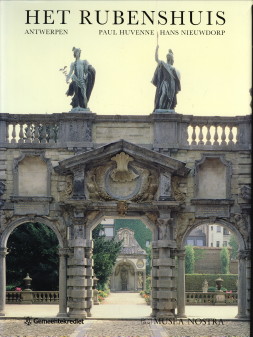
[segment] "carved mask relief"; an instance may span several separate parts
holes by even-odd
[[[122,152],[110,158],[112,159],[105,165],[94,168],[87,172],[87,187],[89,194],[89,199],[98,200],[122,200],[141,201],[152,200],[158,188],[157,184],[158,178],[157,173],[153,170],[142,168],[134,161],[134,159],[124,152]]]

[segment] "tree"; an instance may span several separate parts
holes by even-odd
[[[236,238],[235,235],[232,235],[229,242],[229,246],[232,248],[231,251],[230,258],[233,259],[237,259],[238,255],[239,246]]]
[[[116,242],[114,238],[109,240],[105,236],[103,233],[103,227],[100,223],[93,231],[92,235],[94,242],[93,256],[94,262],[94,271],[97,278],[99,279],[98,284],[98,288],[104,289],[105,286],[111,274],[117,258],[121,250],[122,242]]]
[[[193,274],[194,272],[195,257],[194,252],[193,246],[189,245],[188,245],[186,246],[185,247],[185,254],[186,252],[185,259],[185,273],[188,274]]]
[[[229,252],[227,247],[223,247],[220,253],[221,265],[221,270],[222,274],[229,274],[229,260],[230,262]]]
[[[23,286],[23,279],[28,272],[32,280],[32,290],[58,290],[58,240],[54,232],[50,228],[43,224],[35,223],[26,223],[16,228],[9,237],[7,244],[9,254],[7,256],[7,285],[19,286]]]

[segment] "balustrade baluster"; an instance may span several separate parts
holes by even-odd
[[[19,126],[20,126],[19,137],[18,143],[24,143],[24,134],[23,127],[24,127],[23,123],[20,123]]]
[[[46,125],[42,125],[41,136],[42,140],[41,138],[41,143],[43,144],[47,143],[46,135],[47,137],[46,129]]]
[[[229,126],[229,134],[228,138],[229,140],[228,145],[234,145],[233,138],[233,130],[232,132],[233,126]]]
[[[28,122],[26,132],[26,136],[25,143],[31,143],[31,135],[32,137],[31,128],[31,124],[29,123]]]
[[[211,136],[210,129],[210,125],[207,125],[207,133],[206,138],[207,142],[206,140],[206,145],[211,145]]]
[[[218,127],[216,124],[215,126],[214,141],[213,145],[219,145],[218,138],[218,129],[217,131]]]
[[[36,144],[40,142],[39,137],[39,124],[37,123],[35,123],[34,128],[34,136],[33,143],[37,143]]]
[[[16,143],[16,123],[13,123],[13,124],[12,136],[11,143]]]
[[[239,142],[239,129],[240,128],[236,127],[236,144],[240,143]]]
[[[199,140],[198,145],[203,145],[204,144],[203,139],[203,125],[199,125]]]
[[[10,124],[7,125],[6,138],[6,142],[9,143],[9,137],[10,139],[9,135],[10,129]]]
[[[221,145],[227,145],[226,140],[226,135],[225,131],[226,125],[222,125],[221,127],[222,127],[221,141]]]
[[[196,125],[194,125],[192,126],[193,130],[192,135],[192,140],[191,145],[197,145],[196,138],[196,129],[195,131]]]
[[[50,124],[49,131],[49,142],[50,144],[55,143],[54,136],[54,125],[52,124]]]

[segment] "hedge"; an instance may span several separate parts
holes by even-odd
[[[236,282],[238,279],[238,275],[236,274],[218,274],[220,275],[214,274],[186,274],[185,277],[185,281],[186,291],[202,291],[202,285],[205,279],[207,280],[208,284],[209,287],[216,286],[216,284],[215,280],[219,277],[221,277],[224,281],[223,283],[222,281],[222,286],[228,290],[237,291]]]

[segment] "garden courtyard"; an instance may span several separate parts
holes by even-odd
[[[186,306],[187,318],[183,320],[171,321],[165,321],[158,324],[150,316],[151,308],[138,293],[117,292],[119,293],[112,293],[99,305],[92,307],[92,318],[84,320],[80,320],[79,324],[53,323],[55,324],[37,324],[35,318],[41,318],[45,320],[48,318],[57,320],[56,316],[58,312],[58,305],[21,305],[11,304],[7,305],[5,318],[0,320],[0,337],[34,336],[67,337],[148,337],[203,336],[213,336],[217,337],[230,336],[246,337],[250,336],[250,331],[249,322],[235,319],[237,311],[237,306],[233,305],[225,306],[216,306],[212,305],[200,306],[198,305]],[[31,317],[31,325],[25,324],[25,317]],[[209,324],[205,318],[210,318]]]

